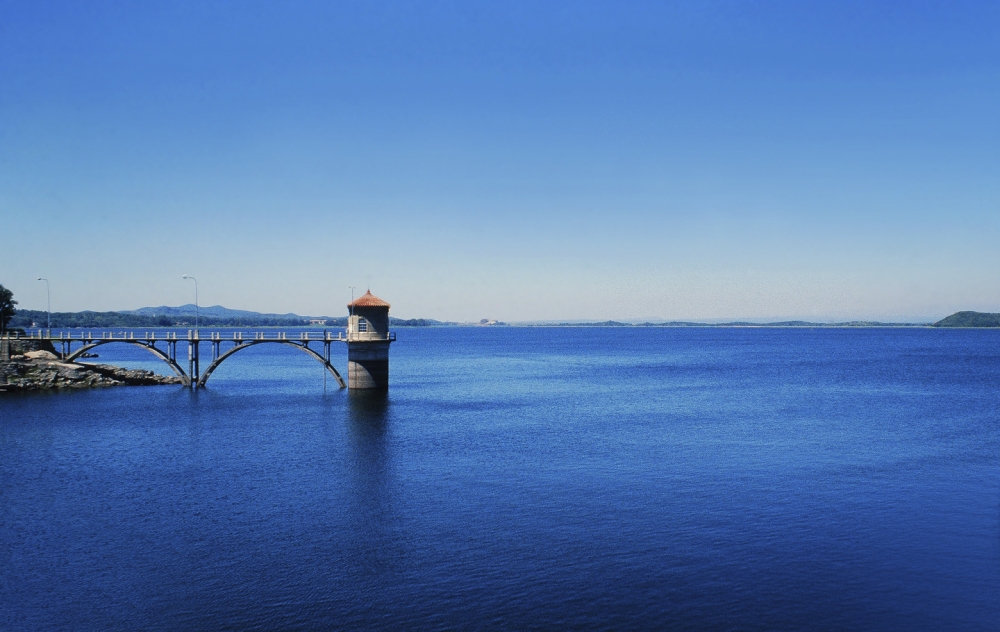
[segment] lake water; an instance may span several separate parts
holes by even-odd
[[[834,629],[997,630],[1000,626],[1000,331],[910,329],[436,328],[399,330],[391,355],[391,390],[386,398],[355,397],[324,380],[320,364],[295,350],[270,344],[241,352],[223,364],[201,392],[170,386],[0,396],[0,630],[254,630],[356,628],[379,629]],[[142,350],[103,347],[100,360],[167,371]],[[346,350],[335,346],[334,363],[346,375]]]

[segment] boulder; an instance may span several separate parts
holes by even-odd
[[[23,354],[26,358],[34,360],[59,360],[58,356],[51,352],[43,350],[39,350],[37,351],[29,351]]]

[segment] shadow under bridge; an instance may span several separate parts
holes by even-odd
[[[191,386],[191,378],[176,361],[176,340],[164,340],[160,341],[144,339],[124,338],[112,338],[89,339],[85,340],[83,346],[75,351],[69,353],[67,339],[54,339],[64,344],[65,350],[62,354],[62,359],[67,362],[72,362],[100,346],[115,343],[122,343],[140,347],[146,350],[169,365],[185,386]],[[166,352],[156,346],[157,342],[165,342],[167,346]]]
[[[226,360],[241,350],[254,346],[264,344],[279,344],[293,347],[303,352],[317,360],[323,365],[325,370],[329,371],[341,388],[346,388],[346,384],[342,377],[330,361],[330,343],[339,339],[326,337],[317,341],[323,343],[323,353],[321,354],[309,346],[311,341],[306,334],[297,340],[288,338],[279,333],[277,338],[265,338],[263,334],[259,334],[257,338],[250,340],[235,339],[231,341],[222,339],[215,334],[209,341],[213,346],[213,360],[197,378],[195,383],[199,387],[204,387],[212,373]],[[234,346],[226,351],[221,351],[222,342],[232,342]]]

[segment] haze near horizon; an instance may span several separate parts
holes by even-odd
[[[1000,177],[1000,81],[1000,5],[985,2],[857,3],[622,2],[524,3],[167,3],[8,3],[0,4],[0,279],[25,309],[46,309],[45,278],[50,279],[52,311],[123,310],[193,302],[193,286],[182,274],[198,278],[201,304],[272,313],[341,314],[355,285],[393,303],[393,317],[450,320],[695,320],[928,321],[962,310],[1000,312]]]

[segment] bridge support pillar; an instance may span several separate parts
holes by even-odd
[[[200,375],[199,368],[199,343],[196,332],[194,339],[189,339],[188,345],[189,363],[189,374],[191,382],[190,386],[193,388],[198,388]]]

